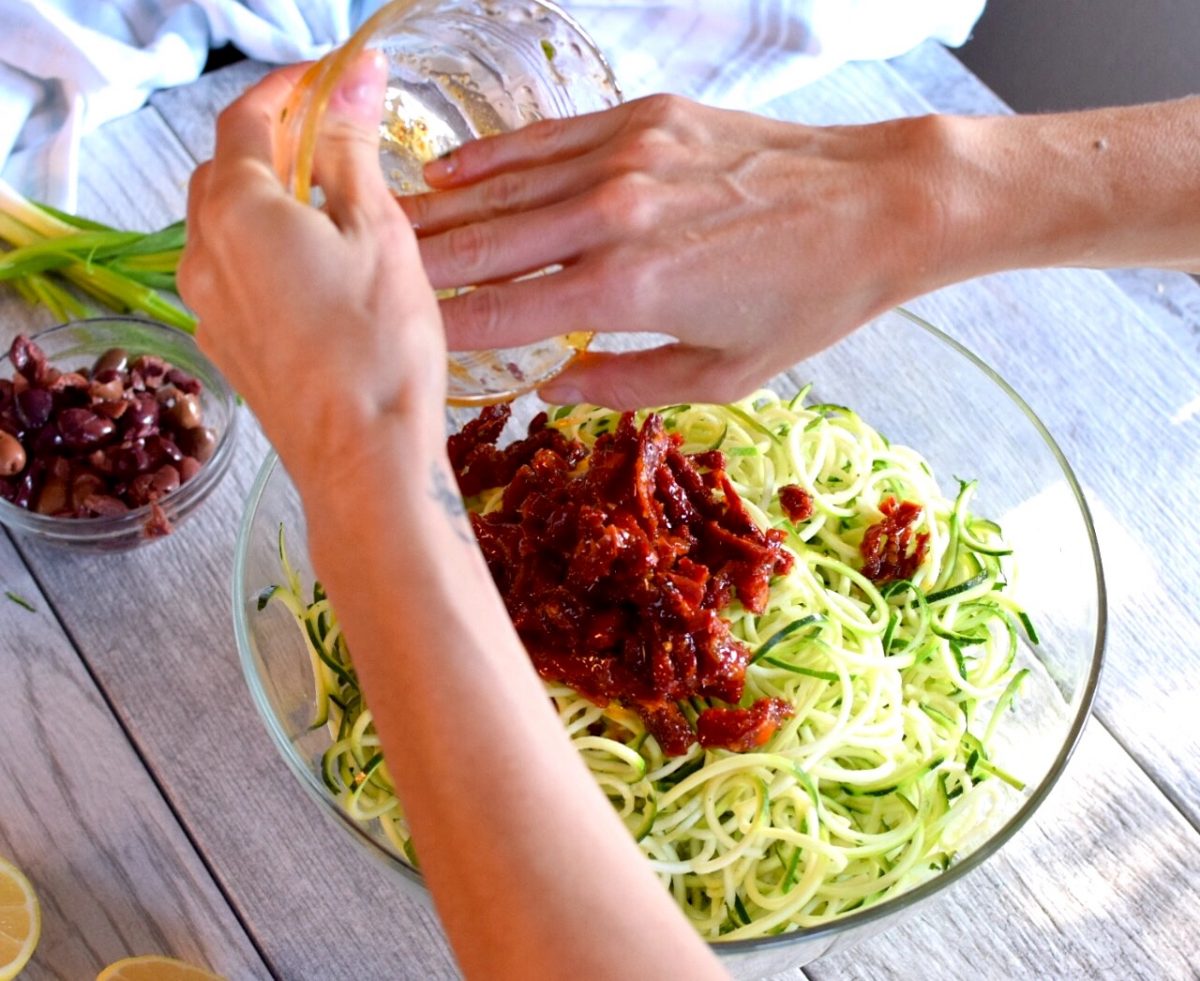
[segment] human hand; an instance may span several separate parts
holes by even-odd
[[[365,57],[351,69],[331,99],[314,167],[326,199],[323,211],[299,202],[286,191],[273,169],[274,149],[280,137],[280,116],[301,69],[297,66],[272,73],[232,104],[218,119],[215,158],[197,169],[189,187],[187,246],[178,271],[181,295],[199,316],[198,341],[252,408],[301,491],[346,474],[356,455],[376,452],[375,442],[396,436],[378,421],[386,416],[421,430],[429,445],[440,444],[444,436],[445,344],[435,297],[422,268],[412,229],[384,182],[378,160],[377,130],[386,68],[379,58]]]
[[[588,116],[539,122],[516,132],[469,143],[426,167],[426,179],[438,192],[400,200],[418,230],[422,255],[434,287],[485,284],[441,304],[450,348],[500,348],[575,330],[663,332],[677,342],[635,354],[589,354],[540,390],[550,402],[590,401],[619,409],[693,399],[729,401],[904,299],[938,284],[939,210],[933,162],[925,150],[934,122],[913,118],[870,126],[814,128],[706,107],[676,97],[656,96]],[[507,279],[560,263],[558,273],[514,283]]]

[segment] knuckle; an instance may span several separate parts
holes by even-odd
[[[553,118],[546,118],[535,122],[524,128],[522,132],[534,147],[542,151],[547,151],[558,146],[562,142],[567,126],[565,119]]]
[[[478,339],[482,345],[491,345],[491,339],[503,331],[505,319],[499,291],[493,287],[480,287],[457,299],[462,321],[468,328],[470,336]]]
[[[689,102],[686,98],[674,94],[658,93],[638,100],[630,104],[630,121],[633,127],[648,130],[662,130],[673,131],[684,122]]]
[[[592,194],[590,209],[605,230],[621,234],[643,232],[652,228],[657,220],[658,207],[653,189],[654,181],[643,174],[635,173],[624,173],[601,183]]]
[[[451,229],[446,233],[446,249],[452,269],[457,273],[469,279],[478,275],[485,269],[493,253],[492,235],[484,224],[468,224]]]
[[[503,173],[487,180],[480,189],[481,202],[486,213],[492,215],[508,213],[520,205],[524,195],[525,183],[520,175],[513,173]]]

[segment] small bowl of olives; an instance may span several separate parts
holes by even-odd
[[[0,523],[20,534],[57,544],[94,549],[128,548],[166,536],[205,499],[229,468],[237,422],[237,399],[222,376],[186,333],[159,323],[132,317],[108,317],[69,322],[31,336],[18,335],[4,353],[0,376]]]

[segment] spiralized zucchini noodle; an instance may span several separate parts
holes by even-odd
[[[765,612],[752,616],[735,601],[725,612],[733,634],[752,650],[742,705],[763,697],[782,698],[795,709],[759,751],[703,750],[697,743],[683,756],[666,757],[634,711],[615,703],[600,707],[564,685],[547,683],[547,692],[576,748],[688,919],[709,940],[749,939],[821,924],[850,911],[881,902],[947,869],[963,832],[953,827],[982,788],[1000,781],[1019,791],[1024,785],[989,759],[989,747],[1027,672],[1016,665],[1021,630],[1036,644],[1032,624],[1008,593],[1010,553],[996,524],[970,511],[975,483],[961,481],[954,497],[944,496],[921,454],[889,442],[848,407],[805,403],[808,387],[789,401],[765,390],[732,405],[679,405],[658,409],[668,431],[682,434],[685,454],[720,448],[727,472],[760,528],[781,528],[796,559],[790,572],[773,580]],[[326,786],[354,819],[377,822],[391,844],[415,866],[416,855],[334,612],[318,583],[308,593],[286,556],[281,528],[280,553],[285,582],[262,593],[260,608],[273,598],[287,607],[304,630],[316,682],[316,728],[327,727],[333,739],[320,765]],[[929,534],[924,560],[911,579],[878,584],[861,574],[860,542],[888,496],[921,506],[915,531]],[[548,423],[587,446],[617,426],[618,414],[594,406],[564,406],[551,411]],[[812,516],[794,525],[780,505],[779,489],[794,484],[812,496]],[[470,510],[484,512],[499,506],[501,487],[468,500]],[[705,705],[698,699],[682,707],[692,722]]]

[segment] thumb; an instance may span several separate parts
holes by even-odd
[[[331,96],[322,121],[322,126],[314,160],[315,177],[324,194],[326,211],[340,228],[373,218],[383,207],[392,207],[392,196],[386,185],[379,160],[379,127],[387,78],[387,61],[379,51],[361,53],[347,68]]]

